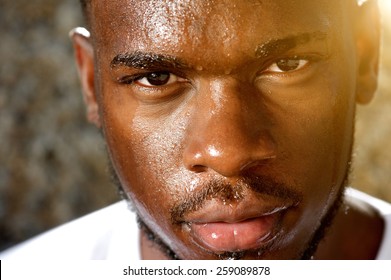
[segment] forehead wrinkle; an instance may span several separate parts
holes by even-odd
[[[310,36],[289,40],[282,41],[277,38],[283,37],[290,33],[301,32],[297,29],[290,31],[284,28],[276,30],[274,22],[265,14],[267,10],[267,1],[251,9],[251,16],[234,18],[228,16],[236,9],[227,9],[227,17],[232,20],[214,22],[216,26],[221,26],[220,30],[213,29],[209,22],[213,16],[206,16],[205,13],[212,13],[214,5],[205,5],[214,1],[201,2],[207,7],[200,7],[188,13],[188,1],[181,2],[183,6],[175,6],[168,9],[177,19],[171,19],[165,24],[161,21],[156,25],[152,18],[142,16],[145,6],[151,7],[153,1],[140,1],[136,7],[129,8],[126,14],[126,20],[122,16],[120,25],[112,25],[111,32],[105,43],[103,50],[110,53],[111,58],[117,53],[138,49],[146,53],[152,52],[179,55],[186,58],[194,68],[210,69],[208,67],[218,67],[216,61],[220,58],[226,62],[225,68],[234,69],[238,62],[242,63],[254,59],[254,55],[258,58],[262,58],[262,54],[266,56],[286,51],[300,44]],[[303,25],[303,29],[311,33],[312,22],[300,21],[294,27]],[[176,34],[160,33],[162,24]],[[161,1],[158,6],[167,6],[170,1]],[[145,68],[146,64],[134,64],[139,68]],[[243,34],[243,38],[239,39],[236,33]],[[265,32],[259,31],[261,23]],[[178,34],[181,35],[180,42],[176,40]],[[177,63],[173,68],[182,68]],[[169,14],[159,13],[163,17]],[[260,41],[265,43],[257,46]],[[193,4],[199,1],[189,1]],[[255,5],[255,1],[248,2]],[[238,5],[237,10],[243,6]],[[125,66],[131,64],[121,63]],[[206,28],[211,28],[210,33]],[[155,32],[149,32],[155,28]],[[165,66],[174,66],[166,64]]]
[[[269,57],[267,56],[282,54],[301,45],[304,45],[313,41],[325,41],[327,38],[327,34],[324,32],[316,31],[318,32],[304,33],[297,35],[288,36],[284,38],[277,39],[273,39],[256,47],[255,54],[257,58]]]

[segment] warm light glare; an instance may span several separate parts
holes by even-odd
[[[391,17],[391,0],[382,0],[379,2],[381,10],[383,14],[383,18],[388,22],[391,22],[390,15]]]

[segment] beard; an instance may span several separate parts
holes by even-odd
[[[297,253],[297,259],[307,260],[312,259],[317,250],[319,243],[325,238],[327,231],[333,223],[335,217],[344,201],[344,194],[349,181],[349,177],[351,170],[351,161],[349,161],[345,176],[343,183],[339,188],[336,197],[331,205],[320,221],[319,225],[315,231],[307,244],[302,251]],[[165,243],[161,239],[158,234],[151,230],[138,214],[134,206],[132,201],[129,197],[121,184],[118,176],[110,160],[109,162],[109,169],[112,181],[116,187],[118,193],[122,199],[126,200],[131,211],[136,212],[139,229],[143,232],[147,239],[153,243],[168,258],[172,260],[180,260],[180,257]],[[227,193],[238,193],[234,186],[215,183],[206,191],[210,196],[204,196],[202,201],[212,198],[222,198],[227,199]],[[216,258],[223,260],[238,260],[244,258],[249,253],[260,256],[269,248],[264,248],[261,250],[249,252],[245,251],[235,252],[225,252],[220,254],[216,254]],[[202,202],[197,202],[197,199],[194,201],[182,203],[190,209],[183,209],[179,206],[175,207],[171,214],[174,224],[177,216],[181,216],[187,210],[192,210],[201,206]],[[283,192],[273,194],[281,197],[288,196],[292,196],[295,201],[300,202],[300,195],[287,189],[282,186]],[[266,187],[267,185],[272,186],[276,184],[265,178],[256,177],[252,181],[262,182],[267,181],[266,185],[260,188],[266,192],[269,190],[273,192],[274,187]]]
[[[334,219],[342,205],[344,200],[344,195],[346,188],[348,185],[348,176],[347,174],[342,187],[340,187],[339,191],[335,200],[329,209],[321,220],[320,225],[316,230],[307,246],[301,255],[300,260],[308,260],[312,259],[317,250],[318,246],[325,237],[327,233],[327,231],[331,226],[334,220]]]

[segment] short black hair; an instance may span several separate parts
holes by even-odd
[[[80,4],[81,4],[83,10],[86,8],[88,0],[80,0]]]
[[[83,14],[86,18],[87,15],[87,9],[88,3],[91,1],[87,0],[80,0],[80,2]]]

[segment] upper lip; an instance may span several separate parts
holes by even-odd
[[[207,200],[203,205],[202,208],[196,211],[185,214],[182,222],[203,224],[220,222],[231,223],[238,223],[250,219],[256,218],[281,212],[295,205],[286,203],[263,203],[257,200],[243,201],[233,204],[224,204],[215,199]]]

